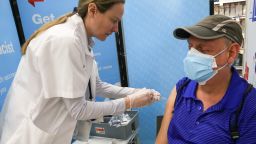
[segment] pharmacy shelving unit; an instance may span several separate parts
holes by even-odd
[[[214,5],[214,14],[219,14],[228,16],[240,23],[241,25],[242,26],[244,39],[246,39],[244,32],[245,32],[245,25],[246,7],[246,0],[215,0]],[[238,58],[235,62],[234,65],[239,72],[241,76],[242,75],[243,67],[243,60],[244,46],[242,46],[240,50],[240,52]]]

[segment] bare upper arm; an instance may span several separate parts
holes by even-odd
[[[171,92],[169,96],[168,100],[166,104],[164,116],[162,120],[161,126],[156,140],[156,144],[167,144],[168,142],[167,137],[167,133],[170,121],[171,121],[173,109],[174,109],[174,104],[176,97],[176,87],[174,87]]]

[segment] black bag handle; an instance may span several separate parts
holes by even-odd
[[[242,109],[246,98],[247,96],[253,88],[253,85],[252,84],[248,84],[248,85],[245,91],[244,91],[242,100],[239,105],[235,112],[235,115],[233,116],[231,116],[230,125],[231,138],[234,140],[237,140],[240,136],[238,129],[238,119],[240,115]]]

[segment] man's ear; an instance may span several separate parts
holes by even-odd
[[[240,49],[240,45],[237,43],[232,43],[230,46],[229,52],[229,56],[228,63],[231,64],[235,61],[239,54]]]
[[[97,7],[95,3],[89,3],[88,8],[88,15],[90,16],[94,16],[97,12]]]

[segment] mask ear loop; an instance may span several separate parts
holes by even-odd
[[[218,71],[217,72],[222,69],[228,65],[228,63],[225,64],[216,70],[214,71]]]
[[[212,68],[217,68],[218,67],[216,61],[216,57],[223,53],[228,47],[227,47],[215,55],[211,57],[215,58],[214,59],[214,61],[212,65]]]
[[[228,47],[227,47],[215,55],[213,57],[215,58],[224,52]]]
[[[209,78],[206,80],[202,82],[199,82],[199,85],[205,85],[207,81],[211,79],[213,77],[218,73],[218,71],[222,69],[228,65],[228,63],[226,63],[226,64],[219,68],[220,69],[214,70],[214,74]]]
[[[227,66],[228,64],[228,62],[225,63],[227,64],[225,64],[219,68],[215,70],[216,72],[216,73],[220,70]],[[224,53],[224,50],[225,50],[229,47],[226,48],[223,50],[219,53],[215,56],[217,56],[221,54],[223,51]]]

